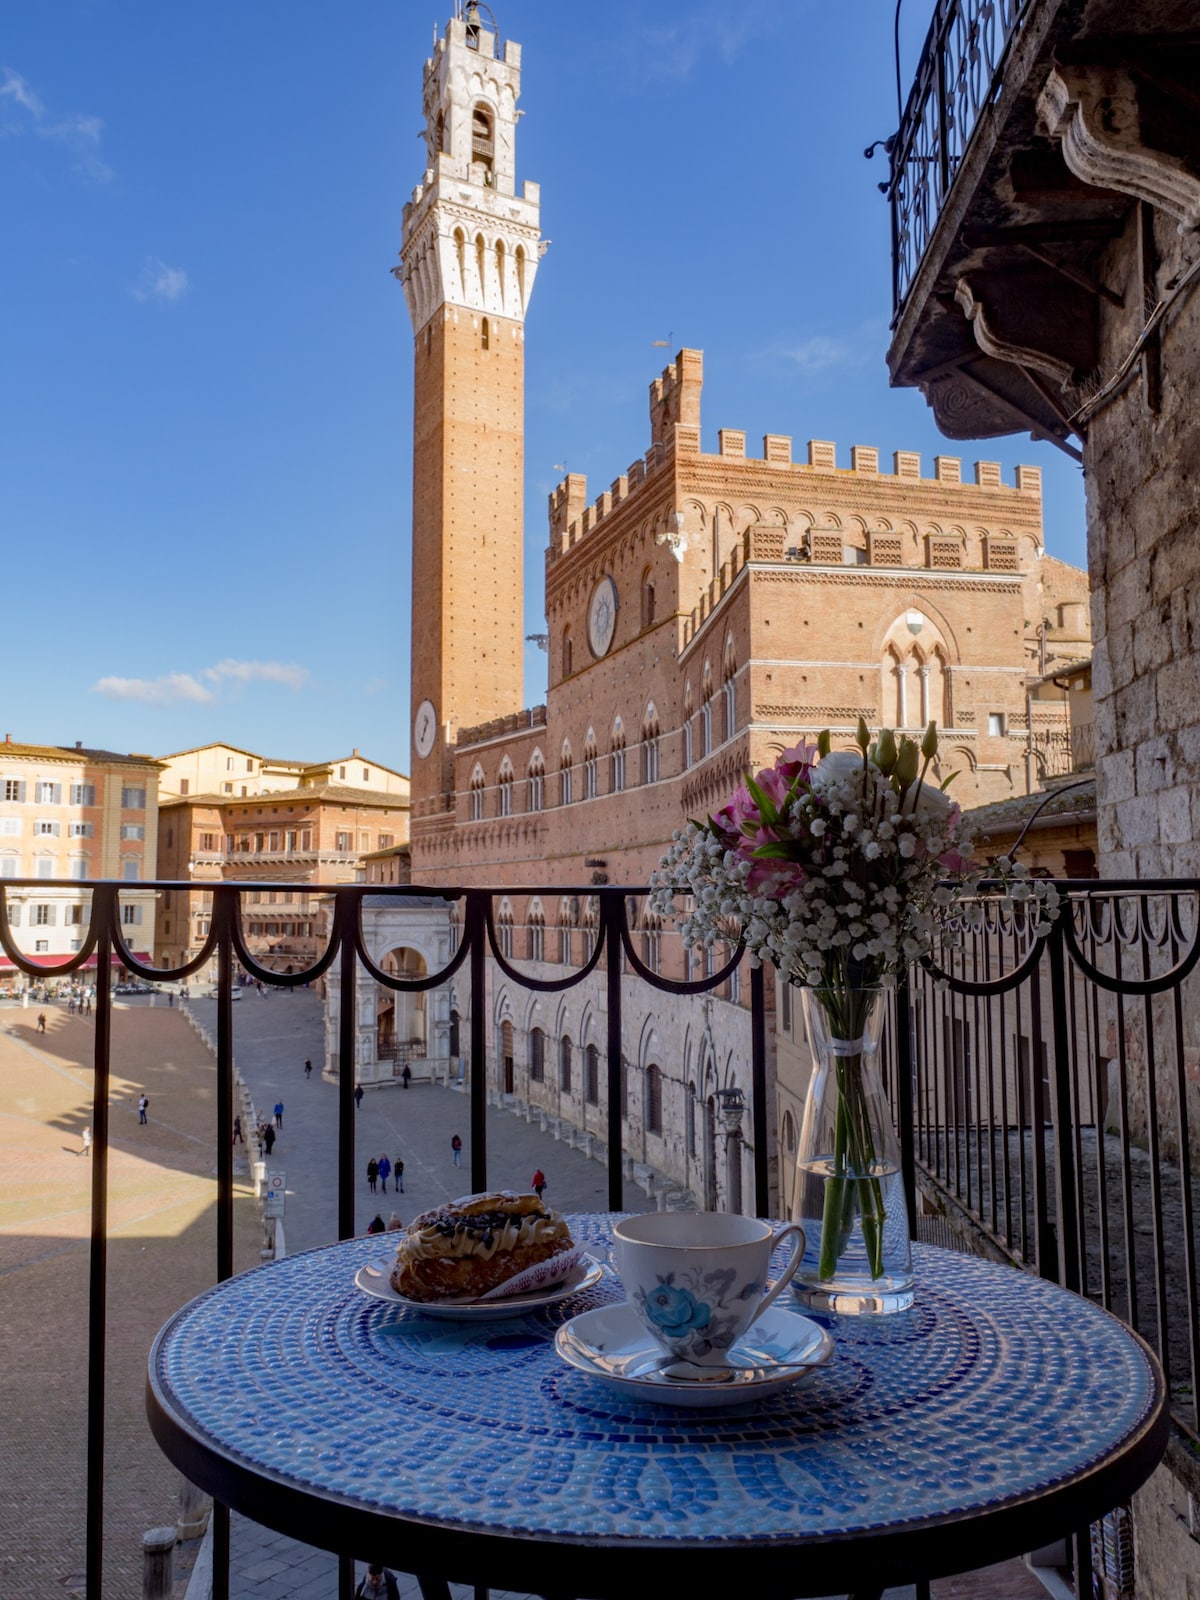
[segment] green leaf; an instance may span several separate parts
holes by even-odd
[[[746,786],[759,812],[760,817],[764,825],[771,826],[775,825],[779,819],[779,814],[774,803],[751,775],[746,774]]]

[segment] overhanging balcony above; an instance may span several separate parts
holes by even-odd
[[[932,405],[939,428],[951,438],[981,438],[1027,430],[1077,456],[1086,432],[1089,396],[1099,387],[1103,320],[1124,309],[1130,286],[1106,281],[1105,249],[1138,221],[1140,207],[1164,212],[1191,228],[1200,214],[1200,31],[1195,6],[1166,0],[939,0],[898,132],[890,143],[894,313],[889,365],[894,385],[919,387]],[[1151,261],[1135,295],[1157,296]]]

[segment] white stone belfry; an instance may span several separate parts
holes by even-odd
[[[415,334],[442,305],[523,323],[542,248],[539,229],[540,186],[527,180],[519,197],[515,185],[515,143],[520,85],[521,45],[505,40],[503,58],[496,56],[497,39],[468,7],[468,16],[452,19],[425,65],[423,95],[427,165],[423,180],[404,209],[401,265],[395,271],[404,288]]]

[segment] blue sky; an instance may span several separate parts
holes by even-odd
[[[6,678],[0,736],[162,753],[219,738],[276,756],[316,760],[359,747],[376,760],[408,770],[411,333],[395,265],[404,199],[421,176],[421,66],[452,5],[401,0],[210,0],[202,6],[147,0],[9,0],[0,48],[0,204],[7,222],[0,291],[6,310],[0,409]],[[518,176],[542,183],[542,228],[549,240],[527,322],[526,581],[528,632],[540,629],[546,497],[566,466],[598,493],[648,446],[647,385],[681,344],[705,350],[703,448],[715,449],[718,428],[834,441],[845,463],[852,443],[947,453],[1043,467],[1048,549],[1085,564],[1082,474],[1063,454],[1023,437],[946,446],[919,394],[886,385],[890,268],[882,157],[866,163],[861,151],[896,126],[891,2],[681,0],[670,8],[617,0],[586,6],[497,0],[500,32],[524,45]],[[904,90],[931,7],[906,0]],[[545,657],[530,647],[525,698],[543,698]]]

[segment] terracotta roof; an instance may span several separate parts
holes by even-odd
[[[163,764],[159,759],[148,755],[121,753],[88,747],[70,746],[48,746],[19,743],[9,739],[0,744],[0,761],[6,756],[27,759],[66,761],[84,761],[160,768]]]
[[[282,790],[272,790],[245,796],[209,793],[179,796],[172,794],[160,798],[160,809],[185,805],[236,806],[255,806],[304,803],[320,800],[348,805],[362,805],[407,811],[409,803],[408,797],[351,787],[343,784],[328,783]]]
[[[963,814],[975,835],[985,835],[992,829],[1020,828],[1037,812],[1035,828],[1053,820],[1094,816],[1096,808],[1096,784],[1094,776],[1064,780],[1062,785],[975,808]]]

